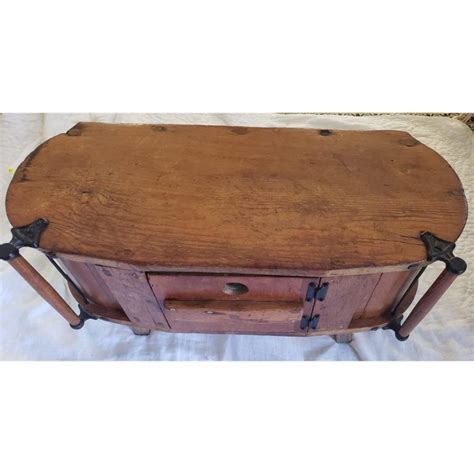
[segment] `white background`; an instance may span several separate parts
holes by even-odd
[[[472,88],[472,1],[357,1],[226,2],[90,1],[41,1],[3,2],[0,8],[0,101],[3,111],[27,112],[114,111],[142,112],[409,111],[474,111]],[[471,363],[310,363],[277,363],[157,364],[5,363],[1,365],[0,408],[0,470],[10,473],[39,472],[262,472],[403,472],[472,472],[473,380]]]

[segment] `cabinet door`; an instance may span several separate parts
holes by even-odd
[[[334,330],[348,329],[354,316],[362,314],[375,288],[380,277],[380,274],[370,274],[366,275],[362,275],[321,278],[320,286],[328,282],[329,286],[324,301],[316,301],[313,310],[313,318],[319,314],[319,322],[316,331],[310,329],[310,332],[324,332]]]
[[[255,334],[282,334],[303,335],[307,334],[307,328],[300,329],[301,320],[305,306],[305,297],[308,279],[300,278],[238,275],[178,274],[152,273],[147,276],[154,293],[161,305],[172,330],[182,332],[228,333]]]
[[[310,333],[337,331],[348,329],[361,329],[379,326],[387,322],[390,318],[390,312],[403,295],[406,289],[418,270],[396,272],[322,278],[319,285],[329,284],[325,299],[321,301],[316,301],[313,308],[312,318],[320,316],[316,330],[310,329]],[[413,291],[409,300],[404,303],[409,304],[414,297]]]

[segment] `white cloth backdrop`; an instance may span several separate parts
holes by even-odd
[[[398,342],[391,331],[380,331],[355,334],[352,344],[336,344],[331,337],[294,338],[288,337],[179,334],[153,333],[148,337],[137,337],[126,327],[100,321],[88,321],[82,330],[74,332],[6,263],[0,262],[0,360],[474,360],[474,302],[473,298],[474,260],[473,221],[471,217],[458,243],[457,253],[468,261],[468,272],[460,277],[431,313],[406,342]],[[416,138],[442,155],[454,168],[463,182],[471,209],[474,190],[473,157],[473,134],[465,125],[455,119],[397,115],[376,117],[329,116],[284,114],[1,114],[0,119],[0,155],[1,171],[0,242],[10,241],[9,227],[3,204],[6,190],[13,171],[32,149],[50,137],[66,131],[79,121],[91,121],[143,123],[210,124],[348,129],[386,129],[407,131]],[[31,249],[24,249],[24,254],[70,303],[74,304],[62,278],[42,254]],[[429,267],[422,279],[417,298],[425,291],[443,266],[438,263]]]

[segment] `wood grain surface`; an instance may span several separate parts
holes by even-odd
[[[405,266],[426,260],[425,248],[419,237],[420,231],[430,231],[444,239],[455,241],[463,229],[467,214],[464,192],[456,174],[442,157],[404,132],[390,131],[324,131],[308,129],[159,125],[123,125],[80,123],[68,132],[50,139],[33,152],[16,171],[7,195],[7,214],[13,226],[23,226],[42,216],[51,222],[40,239],[40,248],[65,256],[100,259],[105,262],[118,262],[146,269],[281,274],[316,276],[316,272]]]
[[[72,261],[64,259],[59,259],[62,265],[70,277],[72,277],[75,282],[90,301],[96,304],[110,308],[121,309],[121,306],[102,278],[99,270],[101,267],[83,262]],[[82,298],[78,298],[78,302],[83,304]]]
[[[307,289],[307,279],[287,277],[274,277],[239,275],[199,274],[166,274],[150,273],[148,278],[153,290],[159,301],[167,299],[182,300],[211,300],[234,301],[242,300],[253,301],[302,301]],[[245,285],[248,291],[243,294],[226,294],[223,289],[227,283],[237,283]]]
[[[395,303],[399,301],[404,294],[405,284],[412,280],[413,276],[418,272],[418,268],[411,271],[383,273],[380,276],[369,300],[364,308],[363,313],[359,313],[356,318],[361,317],[366,318],[377,317],[391,309]]]
[[[98,270],[105,284],[120,304],[127,317],[138,327],[155,327],[158,329],[168,329],[169,326],[162,312],[161,308],[150,287],[145,273],[124,270],[115,268],[105,267],[99,267]]]
[[[349,327],[353,318],[357,318],[359,314],[363,314],[365,308],[369,301],[380,278],[380,274],[369,274],[371,275],[350,276],[327,278],[321,278],[321,285],[325,283],[329,283],[329,285],[326,297],[322,302],[316,301],[312,314],[320,314],[320,318],[317,331],[325,331],[333,329],[345,329]]]
[[[172,331],[210,332],[255,333],[267,334],[278,333],[300,333],[299,325],[301,319],[303,302],[222,301],[186,301],[166,300],[164,309]]]

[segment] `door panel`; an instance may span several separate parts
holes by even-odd
[[[305,307],[304,300],[308,279],[296,277],[271,277],[263,276],[192,274],[164,274],[152,273],[147,276],[154,293],[161,305],[172,330],[183,332],[223,332],[255,334],[306,334],[308,329],[300,330],[300,321]]]
[[[358,315],[363,313],[366,306],[380,278],[380,274],[369,274],[364,275],[322,278],[320,284],[329,283],[328,290],[324,301],[316,301],[313,310],[313,316],[319,313],[320,317],[316,331],[309,331],[313,332],[344,329],[348,328],[353,318]]]
[[[391,274],[380,273],[318,278],[278,277],[211,274],[147,274],[154,293],[162,308],[172,330],[183,332],[221,332],[257,334],[292,334],[299,335],[336,332],[347,329],[357,320],[379,319],[389,311],[406,280],[411,272],[398,272]],[[324,300],[314,299],[306,300],[309,283],[313,283],[316,288],[329,284]],[[307,323],[301,330],[301,320],[304,315]]]

